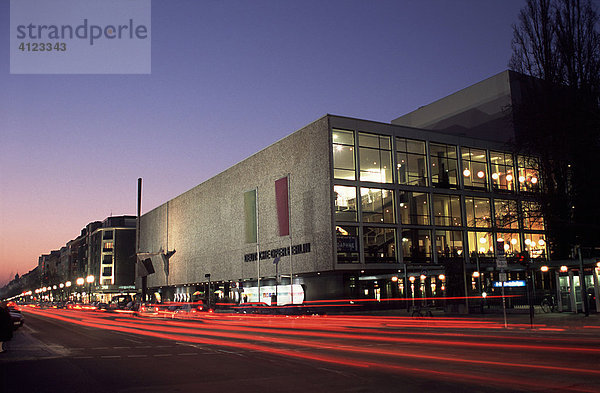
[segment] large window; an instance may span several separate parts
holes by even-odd
[[[389,228],[364,227],[364,245],[365,263],[396,263],[395,243],[396,229]]]
[[[470,253],[472,258],[479,257],[495,257],[494,249],[494,245],[495,239],[491,232],[482,232],[468,231],[468,241]]]
[[[357,221],[357,191],[355,187],[335,185],[334,189],[335,215],[336,221]]]
[[[443,144],[430,143],[430,152],[431,166],[432,182],[435,187],[450,188],[456,188],[458,185],[457,169],[458,170],[456,146]]]
[[[338,179],[356,180],[355,169],[354,140],[354,132],[345,130],[333,129],[332,131],[333,147],[333,155],[334,177]]]
[[[463,178],[465,188],[487,189],[487,184],[488,180],[486,150],[463,147],[461,148],[462,156]]]
[[[396,138],[396,150],[397,166],[398,180],[399,184],[422,186],[428,186],[428,181],[426,151],[424,141],[413,140],[404,138]]]
[[[522,201],[523,223],[523,228],[526,230],[545,230],[544,220],[541,207],[539,203],[531,201]]]
[[[429,230],[411,229],[406,229],[402,231],[402,248],[404,261],[417,263],[424,262],[431,262],[431,234]]]
[[[503,254],[508,257],[513,257],[521,251],[521,246],[519,237],[519,233],[511,233],[506,232],[502,233],[497,233],[496,243],[498,255]]]
[[[361,188],[361,198],[362,222],[381,223],[395,223],[394,212],[393,191],[383,189]]]
[[[460,203],[460,196],[448,195],[434,194],[433,197],[434,220],[436,225],[441,226],[462,226]]]
[[[465,204],[467,223],[467,227],[480,227],[487,228],[492,226],[490,203],[490,199],[486,198],[465,197]]]
[[[537,258],[546,259],[546,247],[547,245],[545,240],[545,236],[542,234],[530,234],[526,233],[524,236],[525,249],[529,254],[531,258]]]
[[[337,254],[337,260],[339,264],[358,263],[360,262],[359,251],[359,242],[358,227],[344,225],[344,226],[336,226]]]
[[[392,183],[391,137],[385,136],[363,133],[359,133],[360,181],[368,181],[382,183]]]
[[[399,191],[398,195],[399,201],[399,213],[400,219],[402,224],[425,225],[429,225],[429,211],[428,194],[424,193]]]
[[[540,167],[538,158],[523,156],[518,156],[518,175],[519,190],[527,192],[535,192],[539,191],[540,187],[539,168]]]
[[[513,191],[515,179],[514,172],[514,166],[513,157],[511,153],[495,152],[491,151],[490,156],[492,185],[495,190]]]
[[[495,217],[495,224],[498,228],[507,229],[518,229],[519,225],[517,205],[517,201],[512,200],[494,199]]]
[[[453,231],[435,230],[435,250],[439,260],[445,259],[462,257],[464,252],[463,245],[463,237],[461,231]]]

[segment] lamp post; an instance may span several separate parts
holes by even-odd
[[[207,299],[208,307],[210,310],[211,304],[211,275],[212,274],[208,273],[206,275],[205,273],[205,278],[208,278],[208,297]]]
[[[81,287],[83,286],[85,281],[84,278],[80,277],[81,278],[77,278],[76,283],[79,287]],[[79,298],[82,302],[83,301],[82,297],[83,297],[81,293],[82,292],[82,288],[80,288],[80,294]]]
[[[68,300],[72,300],[70,298],[71,294],[70,289],[71,285],[71,281],[66,281],[65,283],[65,287],[68,288],[67,291],[67,296]]]
[[[86,277],[86,281],[88,284],[88,303],[91,303],[91,287],[95,280],[95,278],[93,275],[89,275]]]

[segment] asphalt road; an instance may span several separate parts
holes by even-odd
[[[247,392],[429,392],[600,391],[600,329],[595,327],[567,329],[537,327],[533,330],[527,325],[513,325],[509,330],[496,321],[455,318],[413,318],[393,316],[330,316],[296,317],[248,316],[203,313],[183,320],[169,315],[155,317],[85,311],[46,309],[25,310],[26,323],[8,344],[8,352],[0,355],[0,392],[206,392],[234,391]]]

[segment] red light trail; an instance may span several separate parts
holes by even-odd
[[[428,377],[526,389],[548,390],[558,388],[556,377],[571,379],[582,378],[600,383],[600,370],[590,366],[598,364],[600,341],[596,338],[582,338],[573,346],[569,337],[555,337],[553,332],[544,332],[541,325],[537,331],[527,331],[524,338],[522,330],[502,330],[500,324],[487,321],[469,321],[447,318],[428,319],[399,317],[336,316],[316,317],[297,317],[196,313],[192,319],[175,320],[176,313],[161,314],[169,318],[145,318],[125,313],[114,314],[80,310],[32,309],[27,311],[42,316],[80,325],[191,343],[233,348],[240,350],[260,351],[269,354],[386,372],[420,374]],[[553,354],[554,358],[565,355],[569,362],[555,364],[546,354]],[[534,381],[526,374],[527,370],[537,373]],[[579,390],[573,384],[564,389]],[[572,365],[572,358],[581,359]],[[447,332],[456,328],[461,332]],[[539,342],[527,344],[526,340]],[[497,329],[489,335],[490,329]]]

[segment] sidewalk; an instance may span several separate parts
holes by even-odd
[[[35,360],[63,357],[68,352],[65,348],[57,346],[49,346],[44,344],[32,336],[32,329],[26,325],[14,331],[13,338],[8,342],[4,342],[4,348],[7,351],[0,354],[0,364],[7,362]]]
[[[595,333],[600,335],[600,313],[591,313],[587,318],[583,313],[561,312],[548,313],[536,312],[533,318],[534,328],[545,328],[571,330],[585,329],[586,333]],[[503,314],[501,310],[487,310],[483,314],[479,313],[462,314],[454,313],[447,313],[442,310],[433,310],[433,319],[440,319],[445,318],[456,319],[488,321],[503,324],[504,320]],[[531,324],[529,309],[525,310],[507,310],[507,322],[509,326],[513,325],[530,326]],[[405,309],[389,309],[387,310],[366,310],[361,312],[347,313],[353,315],[362,315],[383,316],[406,317],[411,318],[411,314]]]

